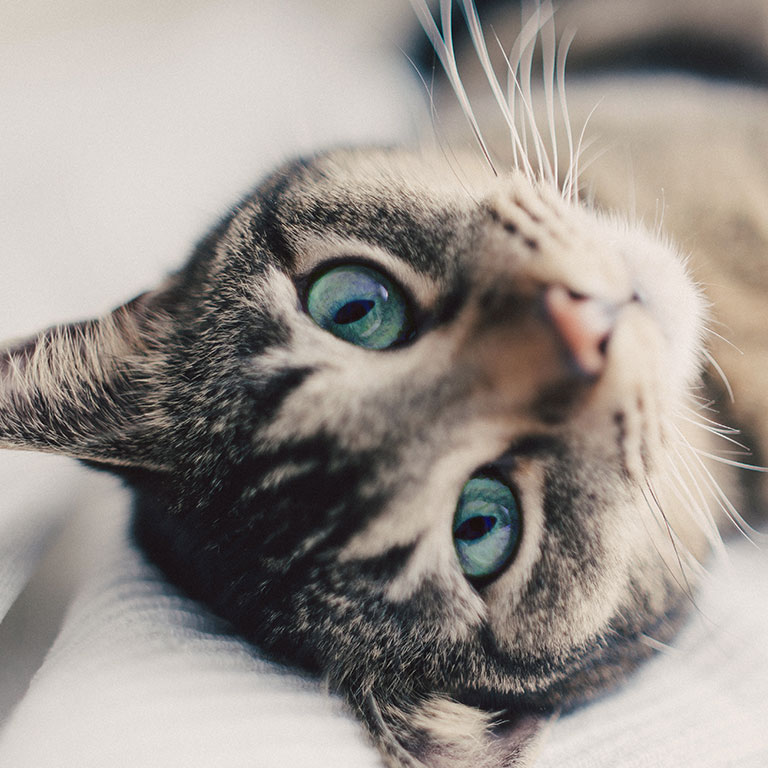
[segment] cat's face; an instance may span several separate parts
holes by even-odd
[[[674,631],[688,598],[686,551],[702,556],[706,540],[687,504],[669,491],[681,437],[676,417],[698,375],[702,303],[674,252],[647,235],[562,201],[555,191],[514,174],[503,178],[404,153],[373,150],[334,153],[282,168],[233,211],[199,248],[188,266],[161,288],[103,320],[48,335],[5,356],[0,436],[5,444],[51,448],[117,468],[137,489],[137,540],[174,581],[232,621],[237,630],[277,657],[323,673],[352,700],[392,764],[502,765],[530,734],[524,714],[572,705],[620,678]],[[498,710],[518,728],[485,732]]]

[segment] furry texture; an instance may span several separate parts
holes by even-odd
[[[374,149],[337,151],[288,164],[263,181],[204,239],[186,266],[163,286],[101,320],[45,334],[5,353],[0,408],[0,442],[67,453],[120,472],[136,492],[135,531],[138,542],[171,580],[233,622],[237,630],[275,658],[322,674],[349,699],[391,766],[521,765],[535,747],[535,731],[550,713],[582,703],[618,681],[651,653],[650,646],[670,640],[684,615],[700,562],[716,539],[712,517],[725,502],[709,487],[689,483],[687,409],[703,363],[704,303],[675,249],[660,238],[576,200],[579,151],[571,139],[564,176],[536,124],[528,77],[534,35],[524,26],[514,65],[530,140],[516,132],[510,161],[518,170],[496,178],[487,168],[491,145],[483,141],[483,160]],[[375,266],[402,288],[417,329],[407,344],[380,352],[352,346],[321,329],[305,313],[307,284],[328,264],[353,262]],[[460,571],[451,538],[451,521],[461,487],[477,470],[491,466],[514,489],[523,509],[523,538],[512,564],[489,584],[471,584]],[[584,372],[547,306],[551,287],[610,308],[613,322],[597,372]],[[705,432],[697,449],[711,452]]]

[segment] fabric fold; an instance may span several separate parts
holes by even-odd
[[[0,622],[37,568],[48,546],[59,531],[72,507],[66,491],[74,486],[78,470],[71,461],[58,457],[22,452],[8,452],[0,457],[0,552]]]
[[[263,659],[248,644],[227,633],[227,626],[168,585],[128,542],[123,530],[118,530],[108,544],[101,567],[86,581],[70,608],[62,630],[26,694],[0,736],[0,764],[24,768],[81,768],[115,766],[180,768],[220,765],[230,768],[261,766],[354,766],[365,768],[381,765],[377,755],[367,743],[362,731],[337,697],[327,692],[321,682],[310,680]]]

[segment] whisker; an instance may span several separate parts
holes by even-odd
[[[519,78],[525,103],[529,106],[526,110],[540,176],[546,176],[545,166],[546,152],[541,134],[535,116],[532,78],[533,60],[537,39],[542,26],[541,17],[541,4],[537,2],[535,15],[528,22],[533,24],[533,34],[529,38],[522,52],[519,67]]]
[[[578,169],[578,173],[581,174],[587,169],[600,160],[611,148],[608,146],[601,146],[599,150],[588,160],[580,165]],[[590,137],[584,144],[581,150],[582,158],[590,148],[598,141],[597,137]]]
[[[740,354],[742,355],[745,353],[738,346],[722,335],[710,328],[705,326],[703,329],[704,332],[716,337],[731,347]]]
[[[684,468],[694,486],[698,499],[698,504],[678,467],[671,463],[668,468],[672,470],[677,483],[669,485],[675,494],[679,494],[681,490],[686,495],[691,506],[686,508],[692,515],[712,546],[717,547],[722,546],[722,538],[716,523],[708,509],[707,501],[700,483],[689,467],[679,450],[674,446],[675,455],[683,462]]]
[[[689,391],[688,396],[693,400],[699,400],[698,409],[709,412],[713,414],[719,414],[719,412],[716,408],[716,401],[707,396],[700,395],[696,395]]]
[[[559,175],[558,152],[555,117],[555,97],[554,90],[556,86],[555,72],[556,60],[556,38],[552,4],[547,2],[546,21],[543,25],[540,34],[542,45],[542,58],[543,82],[547,120],[549,131],[551,147],[551,159],[550,172],[553,183],[559,188]]]
[[[522,28],[515,42],[509,56],[505,56],[509,74],[513,77],[508,79],[508,97],[516,100],[518,93],[524,111],[521,117],[521,133],[524,146],[527,151],[528,131],[530,130],[539,169],[540,176],[547,179],[557,186],[556,175],[536,120],[534,107],[532,81],[533,60],[537,37],[543,34],[545,27],[554,24],[553,19],[554,9],[551,2],[547,0],[543,8],[540,2],[535,3],[536,11],[526,22],[524,17]],[[554,83],[544,80],[545,95],[549,87],[550,93]],[[526,9],[522,8],[523,17]]]
[[[458,71],[455,53],[453,49],[450,20],[452,0],[441,0],[440,8],[441,12],[441,23],[445,37],[439,31],[425,0],[410,0],[413,8],[439,59],[464,114],[470,125],[476,140],[479,145],[484,156],[494,175],[498,175],[493,159],[483,137]]]
[[[463,13],[472,45],[494,99],[509,130],[514,167],[522,172],[530,182],[545,181],[556,187],[564,199],[573,200],[578,193],[579,164],[588,118],[583,128],[576,147],[568,110],[565,87],[565,69],[567,56],[575,34],[571,31],[567,32],[558,44],[554,19],[554,7],[551,0],[536,0],[533,13],[526,18],[526,8],[522,10],[524,22],[508,56],[494,32],[507,69],[507,94],[503,91],[490,58],[474,0],[461,0],[459,6]],[[496,165],[459,74],[451,27],[453,0],[439,0],[439,22],[430,10],[426,0],[411,0],[411,4],[435,51],[483,156],[494,174],[499,175]],[[533,80],[533,61],[538,38],[541,40],[543,98],[549,145],[545,141],[535,113]],[[556,103],[559,107],[568,145],[568,168],[561,187],[560,177]]]
[[[675,428],[682,439],[682,444],[688,448],[697,468],[702,472],[708,487],[713,493],[713,497],[720,508],[747,540],[757,547],[756,541],[768,541],[768,534],[763,534],[750,526],[728,498],[696,450],[688,442],[676,426]]]
[[[663,230],[663,226],[666,207],[665,192],[663,186],[660,191],[661,193],[661,198],[656,198],[656,208],[655,217],[656,215],[655,233],[657,237],[661,237]]]
[[[570,122],[570,117],[567,103],[565,85],[565,74],[567,57],[575,36],[575,30],[565,30],[559,44],[556,70],[557,72],[557,87],[563,121],[565,127],[568,150],[569,167],[563,185],[563,198],[574,203],[578,192],[578,179],[574,178],[571,172],[573,165],[574,151],[573,134]]]
[[[672,646],[662,642],[646,634],[642,634],[639,636],[639,640],[654,650],[669,655],[680,656],[682,655],[682,651]]]
[[[663,523],[664,528],[672,546],[684,584],[681,583],[666,559],[654,544],[658,554],[670,575],[673,580],[695,608],[698,610],[691,586],[688,580],[679,550],[676,541],[677,537],[669,523],[666,515],[660,505],[650,485],[650,481],[646,477],[646,485],[655,503],[655,510],[659,512],[659,516],[654,514],[654,507],[646,494],[645,490],[641,485],[640,490],[646,503],[651,513],[656,520]]]
[[[527,157],[520,142],[515,125],[514,117],[510,109],[510,105],[504,95],[493,68],[482,31],[475,5],[473,0],[464,0],[463,5],[464,14],[472,43],[496,102],[500,109],[505,120],[509,127],[512,141],[515,151],[514,156],[517,163],[517,150],[519,145],[524,163],[528,165]],[[532,169],[525,172],[532,174]]]
[[[768,467],[757,465],[753,465],[716,455],[699,448],[691,446],[692,450],[701,455],[720,463],[739,468],[762,473],[768,472]]]
[[[697,419],[707,422],[707,424],[712,426],[712,431],[723,434],[739,434],[742,432],[738,428],[722,424],[704,416],[696,409],[684,405],[683,408],[696,416]]]
[[[678,413],[677,418],[685,421],[736,446],[742,450],[739,452],[733,451],[734,454],[749,455],[753,453],[749,447],[731,437],[726,433],[721,430],[714,427],[709,424],[700,422],[696,419],[684,416],[683,414]]]
[[[509,55],[501,48],[508,72],[507,98],[510,104],[515,105],[519,96],[522,112],[519,131],[523,154],[527,158],[528,153],[528,130],[531,129],[540,174],[543,173],[543,165],[542,154],[547,155],[538,130],[532,100],[531,73],[531,65],[535,43],[541,24],[540,9],[537,5],[537,11],[523,26],[514,43]],[[527,52],[531,52],[526,76],[523,64]],[[534,180],[533,172],[530,180]]]
[[[735,402],[733,390],[723,370],[709,351],[705,349],[703,352],[704,358],[708,361],[718,374],[724,385],[731,402]]]
[[[429,101],[431,128],[429,136],[433,143],[440,151],[447,164],[457,181],[469,198],[479,205],[479,201],[467,181],[460,172],[461,164],[456,156],[452,142],[443,140],[445,133],[442,129],[442,123],[434,100],[434,69],[432,82],[428,83],[415,62],[406,52],[400,49],[403,55],[413,69],[425,90]]]
[[[600,99],[593,107],[590,111],[582,127],[576,148],[574,160],[574,171],[573,175],[577,180],[580,176],[580,163],[584,139],[588,125],[592,117],[598,108],[602,103],[603,99]]]

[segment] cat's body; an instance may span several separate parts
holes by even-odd
[[[522,754],[542,717],[590,698],[629,673],[659,642],[670,641],[688,606],[697,567],[713,540],[712,519],[720,507],[716,493],[685,476],[702,474],[694,449],[712,452],[711,436],[701,429],[692,449],[685,440],[704,356],[705,304],[675,248],[639,227],[577,203],[574,175],[567,195],[526,169],[497,178],[472,156],[366,149],[333,152],[284,166],[257,187],[200,245],[189,264],[168,282],[105,319],[54,332],[10,351],[3,362],[0,434],[6,445],[58,450],[115,470],[136,489],[136,539],[175,583],[231,621],[239,632],[278,659],[319,672],[348,697],[392,765],[511,765]],[[515,540],[491,568],[472,573],[460,555],[479,533],[457,538],[462,489],[475,477],[506,487],[520,516]],[[346,335],[380,300],[401,302],[403,309],[392,335]],[[350,277],[385,288],[323,311],[323,285]],[[751,367],[733,385],[746,388],[744,416],[760,408],[759,370]],[[621,195],[608,183],[624,176],[615,170],[594,180],[597,199],[613,203]],[[652,186],[636,185],[639,213],[648,211]],[[760,435],[764,421],[749,424]]]

